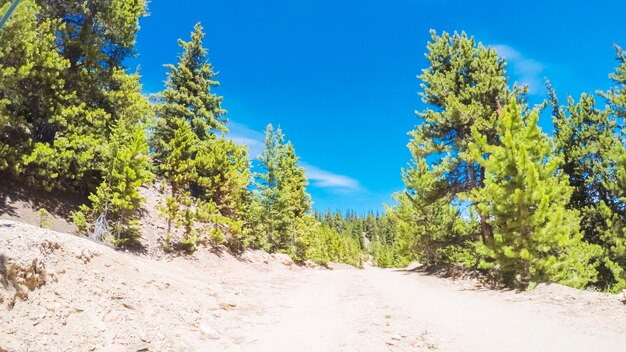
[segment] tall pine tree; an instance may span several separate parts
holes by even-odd
[[[447,181],[440,183],[441,188],[432,190],[435,198],[455,198],[458,194],[482,187],[484,173],[481,166],[462,157],[472,139],[471,130],[473,126],[492,141],[495,137],[494,122],[496,118],[499,100],[509,95],[505,73],[506,64],[504,59],[499,58],[495,50],[484,46],[464,33],[450,35],[445,32],[440,36],[431,30],[431,41],[427,46],[428,51],[426,55],[430,65],[418,78],[422,81],[422,101],[432,107],[418,114],[423,121],[411,134],[413,138],[409,146],[413,154],[415,163],[419,163],[419,159],[426,158],[433,164],[446,169],[442,171]],[[480,231],[483,241],[488,242],[491,237],[491,231],[484,215],[479,213],[481,226]]]
[[[128,84],[128,73],[123,64],[124,60],[132,56],[139,19],[144,13],[146,4],[144,0],[80,1],[66,1],[36,0],[41,7],[37,17],[40,22],[53,21],[63,24],[55,29],[54,45],[58,53],[69,65],[61,74],[62,94],[51,90],[46,92],[46,98],[52,95],[61,101],[61,111],[34,126],[33,151],[24,157],[22,171],[46,189],[57,188],[91,192],[100,184],[106,171],[106,146],[116,125],[128,109],[134,109],[133,105],[124,104],[125,97],[135,92],[137,84]]]
[[[42,18],[38,21],[37,17],[41,9],[33,0],[23,0],[0,33],[0,106],[0,171],[10,170],[15,174],[20,166],[22,157],[30,153],[35,142],[46,139],[54,128],[54,121],[62,112],[62,104],[65,94],[63,73],[69,68],[69,62],[58,53],[55,46],[56,34],[62,26],[58,19]],[[11,5],[11,1],[0,1],[0,12],[5,13]]]
[[[610,107],[610,112],[619,128],[614,131],[614,141],[612,151],[609,157],[616,163],[614,172],[616,182],[609,183],[607,186],[613,200],[604,209],[607,229],[601,239],[604,243],[606,254],[604,264],[612,273],[609,289],[613,291],[618,291],[626,287],[626,156],[624,134],[624,123],[626,116],[626,54],[620,47],[616,45],[618,66],[609,76],[614,82],[615,86],[607,92],[601,92],[602,96],[606,98]],[[609,205],[617,205],[613,207]]]
[[[210,89],[219,85],[219,82],[212,80],[217,76],[207,58],[208,53],[202,42],[205,36],[202,26],[198,23],[194,28],[190,42],[179,40],[179,44],[183,50],[177,65],[167,65],[169,71],[165,85],[166,89],[159,94],[160,100],[156,107],[157,120],[152,137],[151,143],[157,162],[163,162],[171,151],[168,144],[173,137],[180,121],[184,121],[188,124],[199,141],[206,141],[215,137],[216,132],[227,132],[226,120],[223,116],[225,112],[221,107],[222,98],[213,93]]]
[[[193,250],[195,247],[196,238],[193,227],[193,220],[191,207],[193,203],[189,189],[191,183],[197,179],[196,166],[193,157],[196,151],[197,138],[188,125],[184,120],[179,120],[177,128],[167,146],[170,152],[165,159],[159,166],[169,186],[169,195],[165,196],[165,201],[161,208],[167,219],[166,245],[170,247],[179,227],[184,226],[184,232],[180,235],[179,242],[189,245],[187,249]]]
[[[93,194],[89,196],[91,202],[90,206],[83,205],[79,213],[74,214],[75,221],[83,231],[91,231],[93,226],[104,226],[97,222],[97,218],[101,218],[110,232],[111,237],[103,239],[120,246],[138,246],[141,235],[139,221],[144,200],[138,189],[152,178],[151,165],[148,159],[148,147],[143,125],[126,119],[121,119],[113,131],[106,155],[107,165],[103,181]]]
[[[626,52],[620,47],[616,45],[615,47],[617,55],[618,66],[615,71],[608,76],[615,82],[615,86],[607,92],[603,92],[602,94],[608,101],[614,113],[623,119],[626,118]]]
[[[225,136],[227,132],[225,112],[221,107],[222,98],[212,92],[212,88],[220,84],[213,79],[217,76],[207,58],[207,51],[203,46],[204,33],[201,25],[197,24],[191,34],[191,42],[179,41],[182,51],[177,65],[170,65],[164,91],[159,94],[160,99],[155,108],[157,117],[151,140],[152,149],[156,159],[170,185],[172,193],[165,207],[169,220],[168,233],[170,237],[175,225],[185,225],[183,240],[193,248],[200,235],[196,221],[214,223],[210,230],[212,238],[220,240],[224,237],[213,230],[217,227],[230,236],[240,236],[243,228],[243,222],[248,208],[246,204],[249,198],[248,186],[251,178],[249,159],[245,148],[227,140]],[[187,171],[175,172],[178,167]],[[197,201],[192,201],[191,196],[196,197]],[[191,202],[195,211],[191,212]]]
[[[573,191],[569,204],[570,208],[579,210],[581,215],[581,226],[586,242],[600,245],[606,249],[615,233],[614,224],[625,218],[626,207],[616,186],[619,163],[626,155],[626,151],[617,132],[617,122],[615,116],[608,111],[597,110],[595,99],[592,95],[583,94],[577,103],[570,97],[566,108],[559,108],[555,93],[548,84],[553,110],[553,119],[555,126],[555,146],[564,159],[561,169],[568,178]],[[613,261],[611,253],[608,249],[606,255],[598,262],[599,279],[596,285],[603,289],[611,289],[620,280],[620,270]]]
[[[467,252],[467,242],[471,240],[470,233],[466,228],[466,221],[461,218],[461,209],[452,205],[450,198],[438,198],[433,196],[433,191],[442,187],[441,183],[445,181],[440,169],[430,170],[425,160],[421,159],[415,167],[403,172],[403,179],[406,189],[402,192],[395,194],[394,198],[398,204],[387,211],[390,217],[396,220],[396,239],[398,254],[411,261],[415,260],[426,265],[432,265],[460,263],[468,256],[461,256]]]

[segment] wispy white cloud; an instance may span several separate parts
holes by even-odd
[[[247,145],[249,154],[252,159],[256,158],[260,154],[263,152],[264,144],[264,136],[261,132],[251,129],[245,125],[234,122],[229,122],[228,126],[230,131],[228,136],[236,143],[242,145]]]
[[[355,179],[348,176],[334,173],[309,164],[305,162],[300,162],[300,165],[304,167],[307,178],[311,181],[312,186],[341,192],[362,190],[360,183]],[[230,132],[228,137],[238,144],[247,145],[249,149],[249,156],[254,159],[263,152],[264,144],[264,134],[258,131],[252,129],[242,124],[230,122],[229,127]]]
[[[500,56],[504,57],[507,61],[510,68],[513,74],[521,84],[528,84],[529,94],[535,94],[541,91],[543,84],[543,80],[545,65],[531,58],[524,56],[521,52],[510,46],[502,44],[492,46]]]
[[[304,162],[300,164],[305,168],[306,177],[311,181],[314,186],[321,188],[332,188],[344,191],[357,191],[361,189],[361,185],[357,180],[347,176],[333,173],[308,164]]]

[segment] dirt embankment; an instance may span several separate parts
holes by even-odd
[[[202,250],[190,257],[166,257],[156,261],[147,256],[118,251],[76,236],[54,232],[16,222],[0,220],[0,347],[12,351],[134,351],[144,349],[152,351],[199,351],[220,350],[221,346],[236,345],[243,337],[228,337],[227,331],[238,327],[245,316],[260,313],[262,309],[247,297],[248,278],[255,278],[263,275],[270,281],[274,275],[290,274],[290,268],[278,262],[278,258],[268,257],[267,263],[256,264],[246,263],[224,252]]]

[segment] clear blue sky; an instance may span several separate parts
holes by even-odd
[[[607,76],[615,66],[614,42],[626,47],[625,3],[621,1],[550,1],[471,1],[425,0],[361,1],[335,0],[276,0],[254,1],[232,0],[154,0],[149,4],[150,16],[142,20],[137,43],[138,58],[129,63],[130,68],[140,65],[145,92],[161,91],[166,72],[163,64],[176,62],[178,51],[177,38],[188,39],[194,24],[201,21],[207,34],[205,42],[211,62],[219,73],[220,86],[215,92],[223,96],[233,138],[250,143],[253,153],[258,152],[262,129],[269,123],[280,125],[294,145],[311,179],[309,190],[318,209],[382,210],[383,203],[391,204],[390,194],[401,189],[400,171],[410,160],[407,132],[418,122],[413,111],[424,108],[418,96],[419,83],[416,77],[427,65],[424,54],[430,28],[440,31],[464,30],[485,44],[495,46],[510,60],[509,73],[512,79],[531,84],[531,102],[538,103],[544,98],[543,77],[550,78],[562,101],[570,94],[577,96],[582,92],[608,88],[611,84]],[[545,130],[551,131],[551,122],[546,117],[541,123]]]

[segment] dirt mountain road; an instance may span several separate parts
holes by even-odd
[[[255,338],[241,351],[456,351],[460,352],[543,351],[623,351],[626,345],[626,311],[620,304],[593,293],[581,293],[557,286],[540,288],[538,292],[525,293],[482,291],[471,286],[451,282],[417,273],[369,268],[364,270],[317,271],[302,273],[291,281],[292,286],[284,290],[266,288],[270,294],[259,294],[270,299],[272,295],[284,303],[267,312],[267,323],[250,327],[246,336]]]
[[[338,265],[332,270],[287,267],[271,259],[253,263],[243,262],[227,254],[203,250],[190,257],[155,258],[119,252],[83,239],[12,222],[0,222],[0,271],[3,275],[0,296],[0,350],[17,351],[273,351],[452,351],[456,352],[545,351],[624,351],[626,344],[626,308],[617,297],[591,292],[582,292],[556,285],[542,286],[533,291],[523,293],[492,291],[479,288],[472,280],[451,281],[418,272],[372,268],[361,270]],[[12,295],[20,285],[29,298],[25,302],[18,298],[11,310]]]

